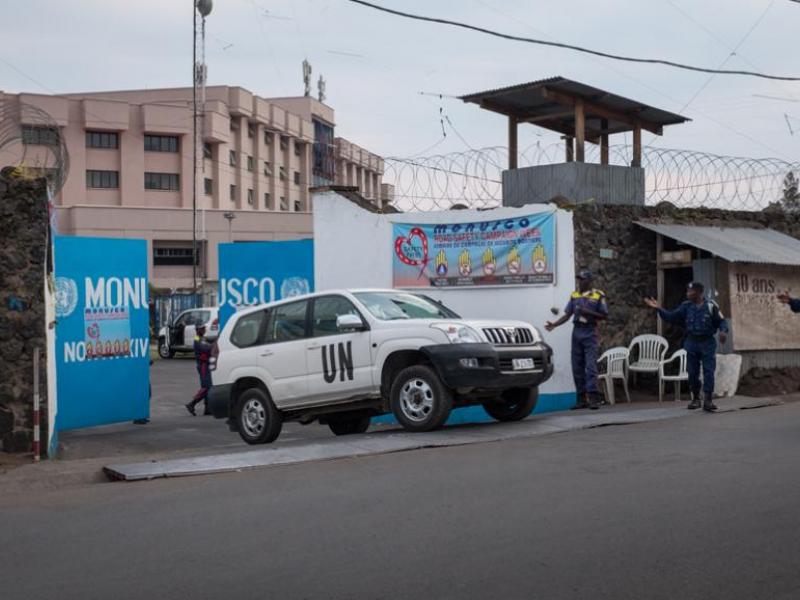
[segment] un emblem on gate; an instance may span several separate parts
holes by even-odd
[[[310,293],[310,286],[307,279],[300,277],[289,277],[282,282],[281,287],[281,298],[290,298]]]
[[[64,277],[56,277],[55,282],[55,308],[57,317],[66,317],[73,313],[78,303],[78,290],[77,283],[72,279]]]

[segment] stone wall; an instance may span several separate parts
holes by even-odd
[[[48,219],[46,193],[43,182],[4,179],[0,176],[0,291],[0,447],[7,452],[28,452],[32,448],[33,392],[33,362],[34,348],[41,348],[40,379],[42,439],[46,439],[47,415],[47,369],[45,325],[44,281]]]
[[[601,327],[601,341],[603,349],[619,345],[626,346],[634,335],[656,332],[656,317],[653,311],[644,306],[643,299],[647,296],[656,296],[657,289],[656,268],[656,234],[635,225],[637,219],[689,225],[728,227],[768,227],[800,239],[800,217],[782,212],[741,212],[704,209],[679,209],[665,203],[654,207],[645,207],[614,205],[584,205],[573,208],[575,235],[576,268],[590,268],[596,275],[596,286],[608,293],[610,317]],[[600,258],[600,249],[612,249],[616,256],[612,259]]]

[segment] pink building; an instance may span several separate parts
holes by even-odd
[[[191,88],[166,89],[99,92],[52,96],[33,94],[0,94],[1,103],[23,103],[43,110],[56,122],[68,149],[70,166],[69,175],[56,200],[59,230],[61,234],[143,238],[149,241],[151,281],[156,288],[167,290],[192,289],[192,235],[193,173]],[[198,153],[197,204],[197,234],[200,241],[199,270],[205,291],[214,294],[217,276],[217,243],[222,242],[309,238],[312,233],[309,187],[334,183],[359,187],[362,194],[380,206],[391,198],[391,186],[382,185],[383,159],[343,139],[334,137],[334,110],[310,97],[263,99],[240,87],[216,86],[207,88]],[[0,169],[23,156],[27,167],[47,163],[37,152],[37,123],[22,123],[22,148],[6,148],[0,152]]]

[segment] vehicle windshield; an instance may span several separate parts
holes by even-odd
[[[397,291],[399,292],[360,292],[354,294],[358,299],[373,316],[381,320],[460,318],[459,315],[442,304],[424,295]]]

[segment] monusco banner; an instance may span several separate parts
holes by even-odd
[[[398,288],[421,287],[455,287],[523,285],[546,285],[555,283],[555,213],[547,212],[505,219],[463,223],[417,224],[395,223],[393,227],[393,285]]]
[[[297,240],[295,241],[275,241],[232,243],[219,244],[219,317],[221,330],[231,315],[240,307],[261,304],[309,293],[313,290],[313,240]]]
[[[149,316],[147,270],[147,243],[143,240],[72,237],[56,237],[55,242],[56,357],[57,404],[56,431],[149,418]]]

